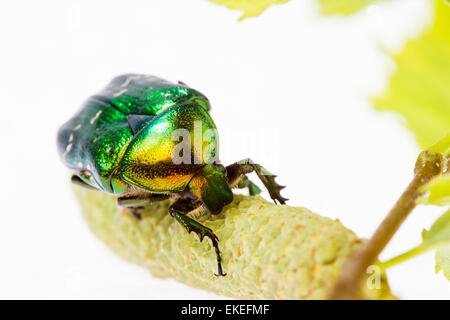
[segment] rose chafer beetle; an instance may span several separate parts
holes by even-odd
[[[284,205],[287,199],[281,196],[280,191],[283,187],[275,183],[275,177],[262,167],[248,159],[226,166],[221,165],[218,159],[218,134],[214,123],[209,114],[210,106],[208,99],[204,95],[181,82],[175,84],[153,76],[134,74],[127,74],[116,77],[98,94],[90,97],[76,114],[59,129],[57,139],[58,151],[65,165],[73,171],[71,182],[93,190],[99,190],[117,196],[118,205],[129,208],[134,216],[140,220],[139,209],[151,203],[167,199],[172,200],[168,213],[174,218],[189,232],[194,231],[202,242],[205,236],[210,238],[216,253],[218,269],[216,276],[224,276],[222,269],[217,237],[212,230],[204,226],[187,215],[194,210],[204,209],[213,214],[219,214],[223,207],[233,200],[232,188],[248,188],[251,195],[260,193],[260,189],[245,176],[254,171],[267,189],[272,199]]]

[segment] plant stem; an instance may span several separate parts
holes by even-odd
[[[423,246],[418,246],[406,252],[388,260],[377,264],[382,270],[386,269],[401,263],[405,261],[423,253],[431,249],[431,248]]]
[[[444,246],[448,245],[448,241],[439,241],[441,242],[436,242],[430,245],[425,245],[423,244],[416,247],[410,250],[392,258],[386,261],[377,263],[377,266],[384,270],[391,267],[401,263],[417,256],[431,250],[437,249]]]
[[[416,199],[421,195],[419,188],[441,172],[442,164],[442,155],[435,153],[424,151],[419,156],[415,166],[414,177],[409,185],[397,201],[394,206],[375,232],[370,240],[365,243],[362,248],[353,254],[344,265],[339,278],[335,285],[329,298],[338,300],[349,299],[360,299],[361,285],[366,275],[366,271],[368,267],[375,263],[379,255],[399,228],[403,222],[416,205]]]

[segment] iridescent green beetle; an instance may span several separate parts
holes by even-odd
[[[224,276],[222,269],[217,237],[211,230],[186,215],[191,211],[203,208],[214,214],[220,213],[223,207],[233,200],[232,188],[248,188],[251,194],[258,194],[260,189],[245,176],[254,170],[269,192],[274,201],[284,204],[287,199],[281,196],[280,191],[283,187],[274,182],[275,177],[259,165],[247,159],[225,167],[218,162],[218,137],[215,125],[209,114],[210,106],[208,99],[204,95],[181,82],[174,84],[157,77],[137,74],[126,74],[115,78],[98,94],[91,97],[85,102],[79,112],[61,127],[58,133],[57,142],[59,153],[65,165],[73,171],[72,182],[94,190],[99,190],[118,196],[118,205],[129,208],[136,217],[140,219],[139,209],[153,202],[168,199],[173,199],[168,212],[189,232],[193,231],[198,234],[201,242],[205,236],[210,238],[215,249],[218,267],[218,276]]]

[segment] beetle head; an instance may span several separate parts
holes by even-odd
[[[201,200],[212,214],[219,214],[224,206],[230,203],[233,199],[233,195],[224,172],[217,166],[213,164],[209,164],[204,166],[201,170],[199,170],[189,183],[188,187],[190,192],[196,196],[200,200]]]

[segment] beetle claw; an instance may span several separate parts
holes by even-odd
[[[130,211],[131,215],[139,221],[143,220],[142,219],[142,217],[141,213],[137,212],[137,210],[135,209],[131,209]]]
[[[285,198],[281,196],[279,198],[275,199],[274,198],[275,205],[276,203],[277,205],[276,200],[281,204],[286,204],[284,203],[290,199],[286,198]]]
[[[220,252],[218,244],[219,239],[210,228],[204,226],[185,215],[179,214],[172,210],[168,210],[171,214],[189,233],[193,231],[198,235],[200,242],[202,242],[204,237],[208,237],[210,238],[216,254],[216,258],[218,267],[218,272],[215,276],[225,276],[227,273],[223,273],[222,269]]]

